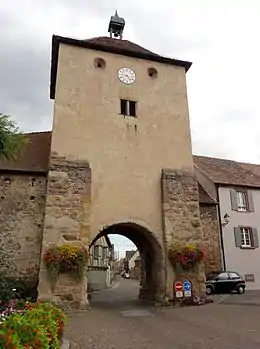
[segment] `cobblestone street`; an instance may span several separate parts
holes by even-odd
[[[260,320],[259,307],[239,304],[233,305],[218,303],[225,299],[218,296],[215,303],[203,306],[179,308],[145,306],[136,299],[139,284],[131,280],[120,280],[120,284],[115,286],[112,290],[100,292],[92,296],[92,310],[73,314],[65,336],[73,342],[72,348],[85,349],[128,349],[132,348],[141,349],[147,348],[156,349],[220,349],[241,349],[259,349],[260,343],[260,335],[259,326]]]

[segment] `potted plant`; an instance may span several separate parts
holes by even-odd
[[[176,246],[171,248],[169,251],[169,259],[171,263],[175,269],[180,269],[185,271],[194,270],[197,265],[202,262],[205,261],[206,257],[206,253],[205,248],[199,245],[192,244],[188,244],[186,245]]]
[[[64,273],[72,273],[76,277],[80,279],[83,277],[84,271],[88,261],[88,253],[87,249],[83,246],[71,245],[66,244],[59,246],[53,245],[48,248],[44,254],[43,258],[48,271],[52,282],[56,282],[59,274]]]

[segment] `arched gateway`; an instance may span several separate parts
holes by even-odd
[[[122,222],[106,227],[96,236],[91,245],[95,243],[97,240],[106,235],[112,234],[116,234],[127,237],[129,239],[136,245],[140,254],[141,264],[143,271],[141,281],[141,286],[139,294],[139,298],[148,300],[161,301],[163,292],[165,288],[165,271],[163,259],[163,247],[162,247],[154,234],[146,228],[135,223],[131,222]]]
[[[51,98],[55,99],[52,136],[48,178],[42,254],[50,244],[84,244],[87,248],[103,228],[110,222],[104,233],[113,230],[130,237],[140,249],[143,263],[146,267],[146,278],[142,293],[152,293],[153,297],[163,301],[173,297],[172,286],[175,276],[168,259],[169,248],[176,243],[201,242],[202,237],[199,214],[198,190],[193,168],[186,86],[186,73],[191,66],[190,62],[162,57],[122,38],[124,20],[115,15],[110,19],[110,37],[102,37],[86,40],[79,40],[65,37],[53,36],[52,45],[51,80]],[[50,287],[45,266],[42,261],[40,272],[39,297],[50,299],[58,303],[68,303],[75,306],[84,306],[86,302],[87,279],[78,283],[65,275],[61,276],[55,290]],[[190,275],[198,293],[204,289],[203,272]]]

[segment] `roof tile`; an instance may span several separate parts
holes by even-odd
[[[204,188],[202,186],[199,182],[198,184],[199,198],[199,202],[202,203],[207,204],[211,204],[215,205],[218,203],[212,198],[211,198]]]
[[[260,176],[254,171],[252,171],[252,167],[249,166],[245,167],[244,164],[235,161],[224,159],[213,158],[204,156],[199,156],[195,155],[193,157],[195,165],[202,171],[204,172],[211,181],[217,184],[232,185],[243,186],[256,187],[260,187]]]
[[[240,163],[230,160],[220,159],[196,155],[194,158],[194,163],[207,175],[209,179],[218,184],[242,185],[247,186],[260,187],[260,165],[244,163]],[[0,161],[0,170],[13,171],[36,172],[48,172],[48,168],[51,142],[51,131],[44,132],[32,133],[27,134],[29,138],[29,143],[26,147],[17,161]],[[205,203],[212,204],[216,201],[210,197],[199,183],[199,198],[201,203]]]
[[[87,42],[99,44],[103,46],[109,47],[112,48],[118,48],[123,49],[134,52],[144,53],[156,56],[158,57],[159,55],[132,42],[127,40],[121,40],[113,38],[102,36],[104,37],[96,37],[84,40]]]
[[[18,159],[14,161],[10,161],[0,160],[0,170],[10,170],[30,172],[48,172],[49,159],[51,142],[51,132],[38,132],[36,133],[28,133],[27,135],[29,139],[29,143],[22,152]]]

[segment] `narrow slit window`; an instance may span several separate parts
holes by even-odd
[[[136,111],[136,102],[132,101],[129,101],[130,106],[129,110],[130,108],[130,116],[136,117],[137,116]]]
[[[137,102],[128,100],[121,99],[120,102],[120,114],[125,116],[132,117],[137,117],[137,112],[136,108]]]

